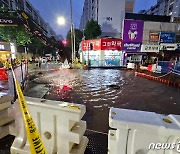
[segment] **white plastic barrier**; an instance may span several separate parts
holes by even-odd
[[[152,72],[156,72],[157,65],[156,64],[152,64]]]
[[[84,105],[68,103],[64,102],[57,101],[45,100],[34,98],[30,98],[26,97],[27,104],[34,121],[35,121],[37,127],[48,154],[52,154],[56,153],[61,154],[83,154],[88,143],[88,139],[83,136],[86,129],[86,122],[81,120],[81,119],[85,113],[86,109]],[[22,120],[22,116],[16,117],[16,125],[19,132],[15,139],[11,148],[11,154],[29,154],[29,144],[27,140],[26,134]]]
[[[180,154],[180,115],[168,115],[168,116],[157,114],[152,112],[148,112],[131,110],[123,109],[111,108],[109,115],[109,123],[110,127],[117,130],[110,130],[108,136],[108,154]],[[170,150],[168,146],[172,146],[170,147],[174,150]]]
[[[127,68],[131,69],[135,69],[135,63],[128,63],[127,66]]]
[[[13,130],[14,125],[14,121],[13,117],[10,117],[9,113],[9,109],[11,105],[11,100],[12,102],[13,98],[11,95],[1,92],[0,93],[0,139],[10,134],[14,135]]]
[[[155,72],[157,73],[161,73],[162,67],[159,65],[157,65]]]

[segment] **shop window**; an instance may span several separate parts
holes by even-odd
[[[109,56],[105,56],[105,66],[120,66],[120,56],[118,55],[107,55]]]

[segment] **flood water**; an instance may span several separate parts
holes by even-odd
[[[109,131],[108,120],[109,109],[113,107],[131,109],[155,112],[165,114],[180,114],[180,89],[175,87],[170,86],[160,83],[142,78],[134,75],[134,72],[116,69],[96,69],[86,70],[72,69],[63,70],[49,71],[39,73],[37,72],[31,76],[29,83],[26,90],[26,96],[43,98],[47,99],[78,103],[86,105],[87,110],[84,118],[87,122],[87,129],[103,132]]]

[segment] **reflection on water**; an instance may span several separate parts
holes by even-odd
[[[89,129],[95,129],[104,132],[108,130],[108,112],[110,107],[115,107],[151,111],[168,114],[171,113],[176,114],[180,114],[180,92],[178,88],[170,87],[160,83],[141,78],[141,77],[134,76],[134,73],[121,70],[111,69],[74,70],[71,69],[67,70],[58,70],[51,73],[47,72],[40,76],[36,77],[33,81],[35,86],[38,84],[42,84],[46,83],[46,88],[48,85],[49,89],[44,96],[45,99],[60,100],[70,102],[85,104],[87,108],[87,112],[85,118],[87,120]],[[33,92],[38,93],[38,90]]]

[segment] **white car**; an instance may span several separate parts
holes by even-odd
[[[47,58],[46,57],[42,57],[42,63],[46,63],[47,62]]]

